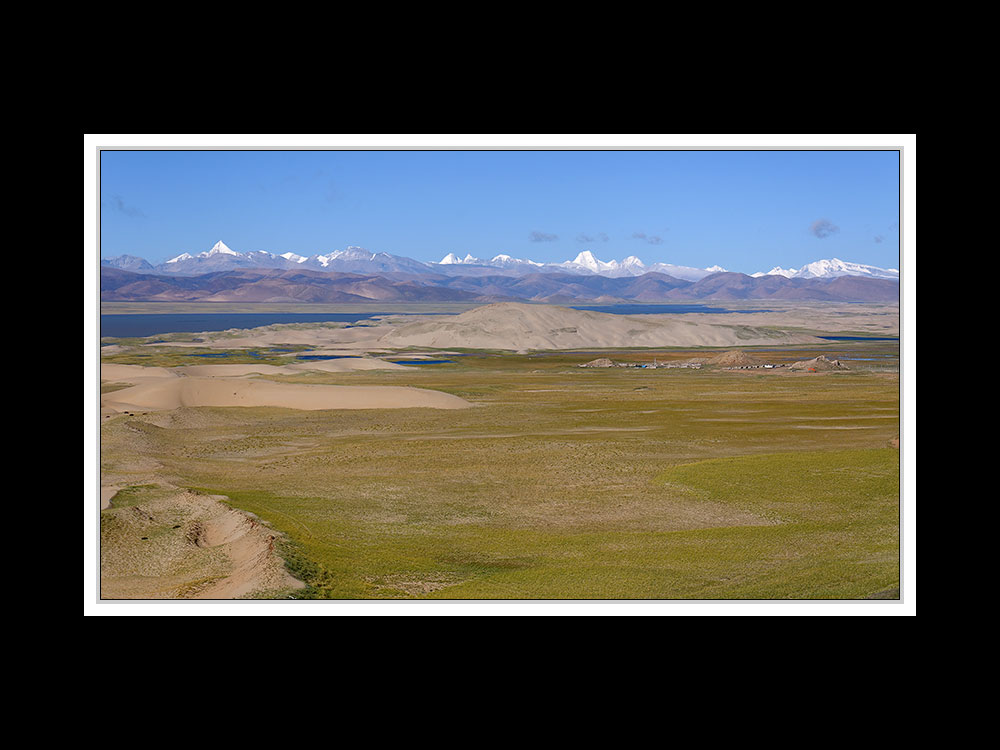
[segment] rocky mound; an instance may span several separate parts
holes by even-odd
[[[579,367],[584,368],[610,368],[616,366],[615,362],[609,358],[599,358],[586,363],[580,364]]]
[[[788,369],[802,371],[817,371],[848,370],[848,367],[836,359],[830,360],[825,355],[821,355],[813,359],[795,362]]]
[[[765,362],[740,350],[732,350],[720,354],[711,358],[706,362],[709,364],[726,367],[759,366]]]

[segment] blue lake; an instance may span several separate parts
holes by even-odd
[[[101,337],[146,337],[164,333],[185,332],[220,331],[235,328],[244,329],[276,324],[332,322],[352,322],[368,319],[388,313],[376,312],[367,313],[358,312],[354,313],[211,313],[123,314],[101,315]]]
[[[208,353],[197,353],[190,355],[193,356],[202,358],[219,359],[241,356],[248,356],[259,359],[260,355],[258,351],[242,350],[237,351],[212,352]]]
[[[873,337],[851,336],[819,336],[816,338],[833,341],[899,341],[898,337]]]
[[[233,350],[217,352],[199,353],[192,353],[190,356],[205,358],[218,358],[239,357],[246,356],[259,359],[261,356],[279,354],[292,352],[294,350],[274,348],[265,350]],[[320,357],[325,359],[326,357]]]
[[[300,360],[329,360],[345,358],[360,358],[360,355],[311,355],[303,354],[295,357]]]

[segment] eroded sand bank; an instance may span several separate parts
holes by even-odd
[[[101,599],[228,599],[275,595],[303,588],[305,584],[291,576],[278,553],[277,544],[281,535],[254,515],[227,507],[222,496],[205,495],[164,486],[142,502],[104,511],[110,521],[102,523],[101,566]]]

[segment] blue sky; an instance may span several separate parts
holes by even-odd
[[[238,251],[262,250],[310,255],[355,245],[433,262],[450,252],[488,258],[500,253],[542,261],[563,261],[591,249],[602,261],[636,255],[647,263],[664,262],[700,267],[715,265],[746,273],[801,266],[816,259],[833,258],[891,268],[899,268],[899,154],[891,151],[103,151],[100,160],[101,257],[132,253],[157,264],[182,252],[204,252],[220,239]]]

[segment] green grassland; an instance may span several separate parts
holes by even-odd
[[[173,367],[189,365],[230,364],[257,364],[280,365],[291,364],[301,361],[296,358],[296,353],[305,353],[308,347],[294,346],[279,347],[282,351],[276,351],[272,348],[259,347],[227,350],[215,347],[176,347],[148,345],[138,346],[130,345],[128,339],[118,339],[131,347],[128,351],[118,354],[103,356],[101,360],[102,364],[118,364],[139,365],[147,367]]]
[[[252,512],[287,536],[281,550],[291,570],[309,585],[297,595],[308,598],[707,599],[805,599],[899,596],[899,453],[889,442],[900,434],[897,342],[849,342],[824,347],[746,350],[778,363],[837,353],[872,359],[851,363],[851,371],[823,373],[666,369],[582,369],[575,366],[608,352],[567,352],[524,355],[471,352],[452,363],[394,371],[296,374],[280,380],[301,383],[408,385],[447,391],[471,401],[475,408],[453,411],[418,409],[307,412],[267,408],[202,408],[110,417],[102,422],[101,468],[148,484],[151,461],[165,482],[227,497],[232,506]],[[144,364],[204,364],[211,361],[167,352]],[[659,361],[714,354],[697,350],[659,350]],[[610,353],[618,360],[651,361],[651,351]]]

